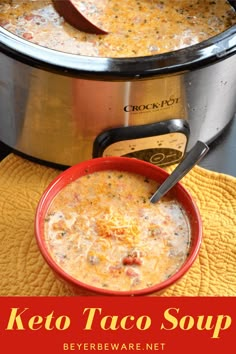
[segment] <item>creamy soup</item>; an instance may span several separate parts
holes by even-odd
[[[45,218],[45,239],[48,250],[55,262],[66,272],[78,280],[96,287],[124,291],[142,289],[164,281],[176,272],[186,260],[190,246],[190,225],[185,212],[177,201],[170,196],[162,198],[161,202],[154,204],[150,203],[149,199],[158,186],[156,182],[142,176],[131,173],[112,170],[97,172],[82,177],[66,186],[54,199]]]
[[[127,0],[79,1],[82,11],[92,20],[96,23],[100,22],[101,27],[108,31],[108,35],[100,35],[88,34],[75,29],[65,22],[58,14],[50,1],[43,1],[1,0],[0,7],[0,25],[19,36],[42,46],[65,52],[82,55],[105,57],[131,57],[152,55],[172,51],[198,43],[222,32],[236,23],[236,13],[226,0],[172,0]]]

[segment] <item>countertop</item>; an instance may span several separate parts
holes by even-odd
[[[207,169],[218,172],[230,175],[236,177],[236,116],[225,129],[221,135],[210,144],[210,150],[200,163],[199,165]]]
[[[236,177],[236,120],[236,116],[228,125],[218,138],[217,138],[209,145],[210,149],[208,153],[199,164],[201,166],[212,171],[218,172],[230,175]],[[4,144],[0,142],[0,160],[7,156],[13,150]]]

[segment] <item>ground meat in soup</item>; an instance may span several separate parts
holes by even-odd
[[[56,12],[51,1],[28,1],[14,0],[10,1],[2,0],[0,4],[0,25],[19,36],[25,39],[49,48],[65,52],[82,55],[105,57],[128,57],[145,56],[172,51],[198,43],[222,32],[236,23],[236,15],[234,10],[226,0],[172,0],[129,0],[77,1],[80,5],[82,10],[96,23],[100,19],[100,25],[110,33],[106,35],[97,35],[80,32],[66,23]]]
[[[166,280],[180,268],[187,258],[191,242],[190,225],[186,213],[175,199],[169,196],[162,198],[161,202],[154,204],[150,203],[149,199],[157,187],[157,183],[145,177],[131,173],[112,170],[97,172],[82,177],[66,186],[54,199],[45,218],[45,239],[48,250],[55,262],[70,275],[83,282],[99,288],[127,291],[146,288]]]

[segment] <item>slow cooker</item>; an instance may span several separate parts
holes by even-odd
[[[106,58],[81,56],[52,50],[32,43],[19,37],[0,27],[0,140],[10,147],[30,157],[55,164],[69,166],[92,157],[107,156],[129,156],[149,161],[160,166],[164,166],[180,161],[188,149],[199,139],[209,144],[219,135],[236,113],[236,25],[233,26],[220,34],[200,43],[171,52],[151,56],[131,58]]]

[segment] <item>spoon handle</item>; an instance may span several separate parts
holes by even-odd
[[[203,157],[208,152],[209,148],[206,144],[200,141],[197,141],[197,142],[193,147],[186,155],[186,156],[175,169],[161,185],[157,190],[152,196],[150,199],[151,204],[152,203],[156,203],[157,202],[181,179],[191,170],[193,166],[199,162]]]

